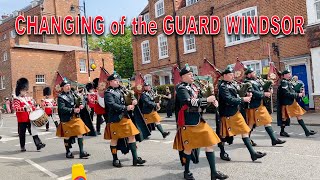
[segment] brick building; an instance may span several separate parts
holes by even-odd
[[[67,1],[61,0],[35,0],[28,6],[23,9],[14,12],[9,16],[3,16],[0,21],[0,103],[6,97],[10,97],[14,92],[17,80],[22,77],[26,77],[29,81],[29,95],[33,96],[38,102],[42,97],[42,89],[46,86],[54,87],[57,70],[62,75],[73,81],[86,84],[89,80],[88,73],[88,64],[85,44],[82,37],[78,35],[67,36],[63,35],[29,35],[17,36],[14,27],[15,17],[22,13],[26,16],[40,16],[62,16],[71,15],[78,16],[79,10],[75,12],[70,12],[70,6],[79,4],[78,0],[71,0]],[[111,53],[103,53],[99,51],[89,51],[90,64],[94,63],[100,68],[103,64],[102,59],[104,59],[105,67],[109,72],[113,72],[113,58]],[[98,68],[94,71],[90,70],[91,82],[94,78],[99,77],[100,71]],[[23,23],[21,26],[25,26]]]
[[[308,43],[308,47],[310,48],[312,63],[312,73],[314,88],[313,95],[314,99],[315,108],[318,112],[320,109],[320,76],[319,72],[320,64],[319,60],[320,58],[320,1],[316,0],[307,0],[307,6],[308,22],[307,27]]]
[[[145,75],[146,79],[153,82],[153,85],[165,84],[170,81],[157,81],[158,77],[163,78],[164,71],[167,70],[165,76],[171,77],[171,65],[176,63],[182,65],[186,63],[196,67],[196,71],[202,65],[204,57],[214,64],[219,68],[223,69],[229,64],[235,64],[237,57],[245,64],[253,66],[258,74],[262,74],[269,64],[270,58],[280,70],[286,67],[290,68],[294,75],[298,75],[301,80],[306,84],[306,91],[310,100],[309,104],[310,108],[314,108],[314,103],[312,94],[313,90],[311,67],[311,61],[310,50],[308,46],[308,37],[305,35],[292,35],[288,36],[282,35],[274,36],[270,33],[267,35],[226,35],[225,28],[224,18],[229,15],[240,16],[269,16],[277,15],[281,18],[285,15],[293,16],[298,15],[303,16],[307,21],[307,10],[305,1],[299,1],[287,0],[283,1],[269,0],[214,0],[149,0],[149,4],[141,14],[147,19],[155,20],[158,24],[158,34],[155,36],[143,36],[133,37],[134,57],[134,63],[135,71],[140,72]],[[199,35],[186,35],[177,37],[173,35],[166,37],[167,41],[166,46],[168,50],[167,58],[159,58],[159,54],[163,51],[160,46],[161,42],[162,16],[158,17],[158,13],[164,11],[164,15],[175,14],[178,16],[184,15],[188,16],[211,15],[219,16],[221,21],[221,30],[219,34],[215,36]],[[164,6],[164,10],[160,9]]]

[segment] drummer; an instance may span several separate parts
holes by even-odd
[[[36,109],[33,103],[32,98],[27,96],[28,89],[29,87],[29,83],[28,79],[24,78],[20,78],[17,82],[16,84],[16,88],[15,90],[16,96],[13,101],[13,106],[16,113],[17,118],[18,122],[18,129],[20,144],[21,152],[25,152],[26,151],[25,144],[26,138],[25,134],[28,127],[31,127],[32,136],[37,149],[38,151],[46,146],[41,140],[38,135],[38,131],[36,126],[32,123],[30,123],[30,117],[29,119],[30,112],[34,111]]]

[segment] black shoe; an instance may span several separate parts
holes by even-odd
[[[257,152],[253,155],[251,155],[252,162],[253,161],[254,161],[267,155],[266,154],[266,153]]]
[[[274,146],[278,144],[284,144],[286,141],[278,139],[274,140],[276,141],[272,141],[272,146]]]
[[[164,132],[162,135],[164,139],[171,134],[169,133],[171,132]]]
[[[217,170],[217,174],[216,174],[212,176],[211,175],[211,180],[218,180],[216,179],[220,180],[223,179],[227,179],[229,176],[222,173],[218,171]]]
[[[21,152],[26,152],[26,150],[24,146],[22,149],[21,147]]]
[[[250,139],[252,147],[253,146],[257,146],[257,145],[254,141]]]
[[[68,153],[66,153],[66,158],[70,159],[74,158],[73,154],[70,152]]]
[[[122,166],[121,162],[119,161],[121,160],[113,160],[113,165],[114,167],[121,168]]]
[[[101,133],[99,132],[95,133],[98,135],[101,135]]]
[[[317,134],[317,132],[312,130],[310,130],[308,134],[305,135],[308,137],[311,135],[313,135]]]
[[[46,131],[49,131],[49,129],[46,129]]]
[[[138,158],[133,160],[133,166],[139,166],[144,164],[145,162],[146,164],[146,160],[144,160],[140,157],[138,157]]]
[[[195,178],[194,178],[192,173],[190,172],[184,172],[184,179],[187,180],[195,180]]]
[[[37,150],[39,150],[45,147],[47,145],[43,143],[41,143],[35,147],[37,147]]]
[[[290,135],[286,132],[280,132],[280,136],[286,137],[290,137]]]
[[[231,161],[231,159],[227,153],[225,151],[224,153],[220,153],[220,158],[223,160],[227,161]]]
[[[87,158],[91,155],[89,153],[85,152],[81,153],[80,152],[80,157],[79,155],[80,159],[89,159]]]

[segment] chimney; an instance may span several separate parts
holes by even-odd
[[[3,15],[1,16],[2,20],[3,20],[9,17],[8,15]]]

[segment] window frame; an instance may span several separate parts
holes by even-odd
[[[147,64],[151,63],[151,55],[150,44],[149,40],[146,40],[142,42],[141,45],[142,60],[142,64]],[[144,44],[148,44],[148,50],[147,50],[149,54],[149,60],[146,61],[145,59],[146,57],[145,58],[144,48]]]
[[[87,73],[86,59],[80,59],[79,62],[79,67],[80,73]],[[84,62],[84,64],[81,63]]]
[[[45,75],[43,74],[37,74],[35,78],[35,80],[36,84],[45,84]],[[39,81],[40,80],[42,81]]]
[[[257,6],[253,6],[235,12],[228,15],[224,17],[224,24],[225,42],[225,47],[233,46],[236,45],[260,39],[260,37],[259,35],[255,35],[251,34],[251,37],[244,37],[246,36],[245,34],[241,34],[241,32],[240,31],[238,35],[232,34],[233,35],[228,35],[227,30],[226,17],[236,16],[237,18],[238,16],[242,17],[242,14],[245,13],[250,12],[253,10],[255,11],[255,15],[251,17],[255,17],[259,15],[258,14]],[[239,40],[236,40],[229,42],[229,39],[230,37],[233,38],[239,37]]]
[[[159,34],[157,38],[158,40],[158,50],[159,60],[162,59],[168,58],[169,56],[168,40],[166,35],[162,34],[160,34],[160,36]],[[165,48],[164,52],[162,56],[162,45],[161,47],[162,42],[164,43],[164,42],[167,44],[163,46],[164,47],[166,46],[166,49]],[[162,41],[160,40],[164,40]],[[166,50],[166,54],[165,53]]]
[[[184,54],[186,54],[196,52],[196,39],[194,34],[185,34],[183,37],[184,50]],[[192,49],[187,49],[189,45],[188,45],[186,41],[187,41],[187,36],[191,37],[192,36],[193,36],[194,42],[194,48]]]
[[[150,21],[150,15],[151,14],[147,13],[143,15],[143,20],[147,23],[151,22]],[[147,20],[146,22],[146,17],[148,17]]]
[[[320,12],[320,0],[314,0],[313,7],[314,7],[315,15],[316,19],[315,17],[316,22],[319,22],[320,20],[320,15],[318,19],[317,7],[317,3],[319,3],[319,14]]]
[[[4,51],[3,54],[2,58],[3,56],[3,62],[8,61],[9,57],[8,59],[8,51]]]
[[[16,39],[17,34],[15,30],[11,30],[10,33],[10,37],[14,39],[15,37]]]
[[[190,6],[200,1],[198,0],[186,0],[186,7]],[[196,2],[191,2],[194,1]]]
[[[152,79],[152,75],[151,74],[148,74],[144,75],[144,80],[145,82],[150,84],[152,87],[153,84]],[[148,79],[149,78],[151,79]]]
[[[6,89],[5,86],[5,76],[4,75],[0,75],[0,90],[5,90]]]
[[[155,4],[155,18],[161,17],[161,16],[165,15],[165,9],[164,0],[158,0]],[[163,13],[162,14],[158,14],[158,7],[156,7],[160,4],[162,3]]]

